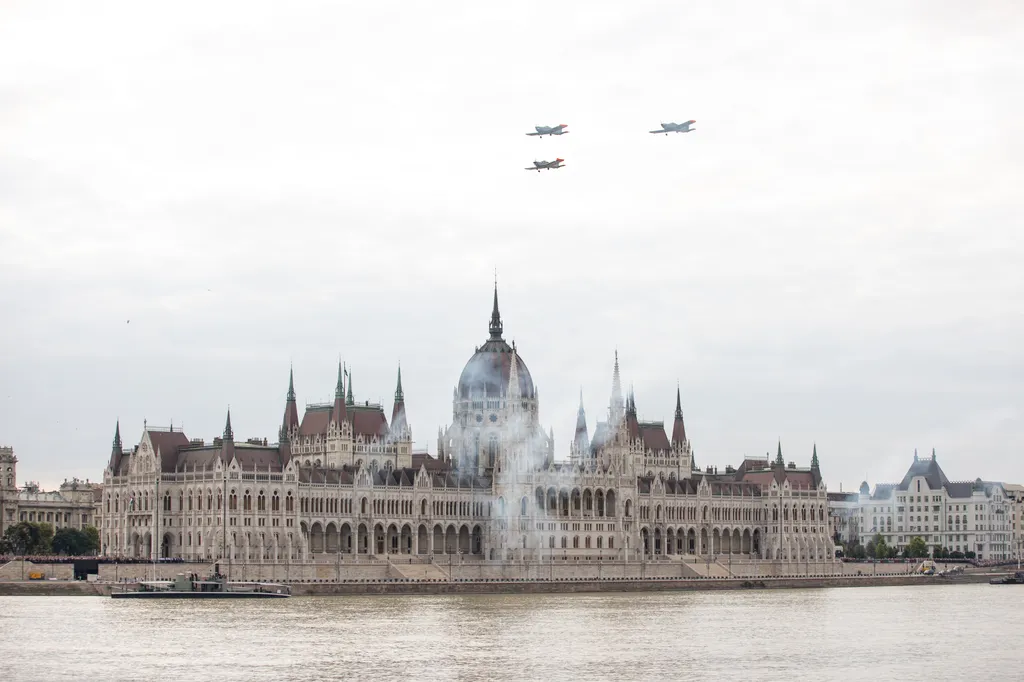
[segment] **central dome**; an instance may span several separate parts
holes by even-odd
[[[477,396],[493,398],[508,394],[508,389],[513,349],[502,338],[502,324],[498,308],[497,291],[495,287],[493,306],[489,328],[490,337],[486,343],[477,350],[467,363],[460,377],[457,391],[460,399],[469,399]],[[535,398],[535,390],[531,375],[522,358],[517,352],[517,371],[521,395],[529,400]]]

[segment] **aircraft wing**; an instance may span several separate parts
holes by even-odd
[[[527,136],[536,136],[546,134],[544,133],[535,132],[531,133],[526,133]]]

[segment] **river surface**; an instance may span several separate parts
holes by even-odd
[[[115,600],[99,597],[0,597],[0,679],[11,682],[26,680],[346,680],[350,679],[555,680],[1024,680],[1024,586],[940,586],[618,594],[451,596],[299,597],[283,600],[186,601]]]

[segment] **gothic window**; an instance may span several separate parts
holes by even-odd
[[[184,498],[183,493],[179,493],[179,511],[184,511]]]
[[[257,511],[263,512],[266,511],[266,498],[264,493],[261,489],[258,494],[257,501]]]
[[[233,489],[229,495],[228,508],[231,511],[236,511],[238,502],[237,498],[237,494]]]
[[[246,490],[243,496],[243,511],[252,511],[252,497],[250,491]]]
[[[189,492],[188,501],[188,511],[192,511],[193,509],[193,495],[191,491]]]
[[[163,505],[163,509],[166,513],[171,511],[171,497],[169,493],[164,495]]]
[[[280,511],[280,499],[278,494],[275,490],[272,497],[272,502],[271,511],[277,512]]]
[[[291,491],[288,491],[285,502],[285,508],[286,512],[290,512],[294,511],[294,500]]]
[[[492,467],[498,455],[498,436],[493,434],[489,437],[488,448],[488,462]]]
[[[521,501],[521,516],[527,516],[528,501],[527,497],[523,497]]]
[[[420,512],[422,516],[426,516],[427,512],[427,502],[425,499],[421,501],[421,512]]]

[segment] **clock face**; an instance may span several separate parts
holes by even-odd
[[[492,414],[489,416],[489,420],[493,423],[495,423],[497,420],[498,419],[496,414]]]

